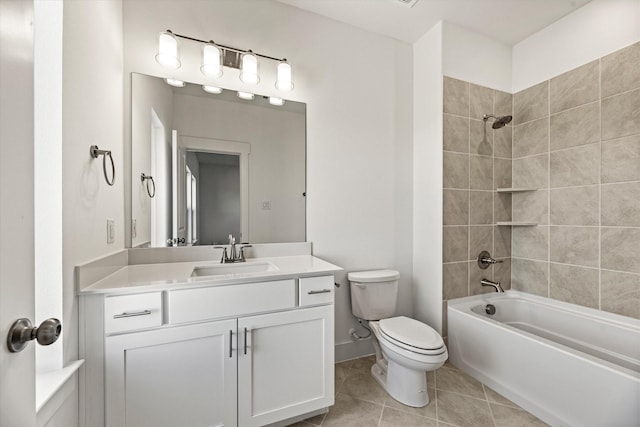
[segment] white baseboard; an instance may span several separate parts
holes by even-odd
[[[357,358],[370,355],[374,353],[373,346],[371,342],[371,338],[367,338],[359,341],[351,341],[335,344],[335,363],[343,361]]]

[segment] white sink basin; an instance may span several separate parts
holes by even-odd
[[[218,276],[220,275],[243,274],[251,274],[278,271],[278,268],[269,262],[247,262],[243,263],[236,263],[222,264],[203,266],[195,266],[190,277]]]

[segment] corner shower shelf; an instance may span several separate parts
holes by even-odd
[[[513,221],[500,221],[495,224],[498,226],[527,226],[525,227],[532,226],[537,226],[538,224],[534,222]]]
[[[524,187],[520,188],[497,188],[496,192],[501,193],[512,193],[527,192],[534,191],[538,190],[538,188],[530,187]]]

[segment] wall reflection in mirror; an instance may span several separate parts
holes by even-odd
[[[281,106],[271,106],[267,97],[257,96],[251,101],[238,98],[236,92],[224,90],[221,94],[208,93],[198,84],[189,84],[181,88],[169,86],[162,78],[132,73],[132,183],[131,223],[132,227],[132,247],[151,247],[226,244],[231,233],[240,242],[268,243],[305,241],[306,133],[306,105],[288,100]]]

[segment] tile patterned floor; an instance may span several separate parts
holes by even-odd
[[[344,427],[454,427],[539,427],[547,425],[496,392],[449,364],[433,372],[428,373],[427,383],[430,402],[425,408],[414,408],[406,406],[392,399],[371,376],[370,369],[375,360],[373,356],[361,358],[336,364],[335,373],[336,396],[335,405],[330,408],[328,413],[294,424],[295,427],[310,427],[314,426],[329,427],[335,426]]]

